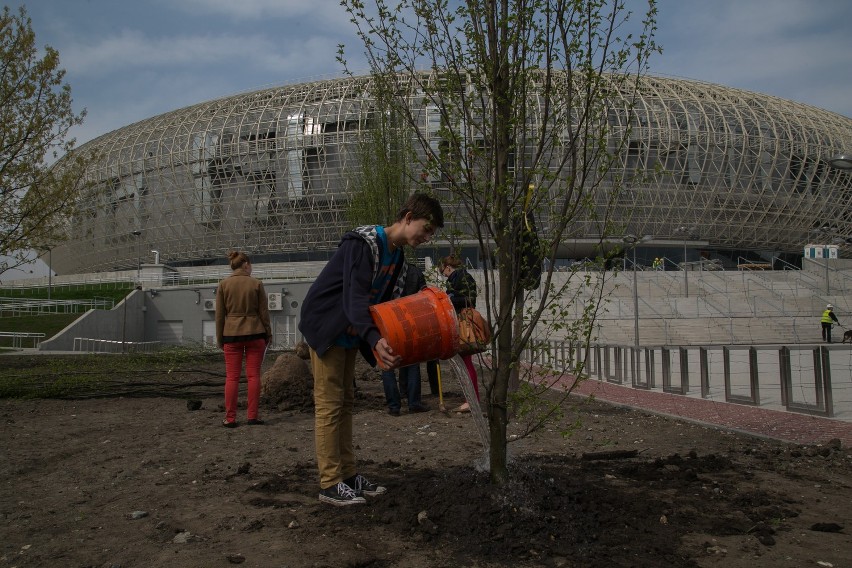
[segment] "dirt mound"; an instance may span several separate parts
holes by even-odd
[[[313,380],[307,347],[301,349],[297,348],[295,352],[286,352],[278,356],[273,365],[263,373],[261,380],[261,403],[269,409],[281,411],[313,411]],[[355,370],[356,390],[356,398],[367,402],[368,406],[375,408],[382,408],[384,404],[384,397],[365,396],[358,384],[380,381],[380,371],[369,366],[359,357]]]
[[[313,378],[308,365],[304,360],[295,354],[290,352],[279,355],[273,366],[262,375],[261,382],[261,400],[264,405],[272,406],[280,410],[308,410],[313,408]]]

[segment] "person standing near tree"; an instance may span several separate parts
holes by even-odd
[[[442,275],[447,278],[447,293],[457,314],[467,307],[476,308],[477,286],[475,280],[462,266],[461,260],[457,256],[451,255],[443,258],[439,263],[439,269]],[[478,400],[479,400],[478,375],[472,361],[472,354],[461,355]],[[458,412],[470,412],[470,406],[467,401],[454,411]]]
[[[231,251],[228,256],[232,274],[219,283],[216,293],[216,310],[215,315],[217,343],[224,352],[226,372],[225,395],[226,416],[223,425],[229,429],[237,426],[236,420],[240,377],[244,359],[247,379],[247,424],[259,425],[264,423],[258,416],[261,368],[267,345],[272,335],[266,295],[262,282],[251,276],[252,265],[246,253]]]
[[[407,267],[403,255],[403,246],[416,247],[430,240],[437,229],[444,225],[442,208],[436,198],[415,192],[407,200],[390,226],[373,225],[359,227],[343,235],[337,250],[311,286],[302,304],[299,328],[309,347],[314,383],[316,453],[320,485],[319,500],[338,507],[365,503],[364,495],[373,496],[385,493],[386,488],[371,482],[358,472],[353,441],[354,371],[358,350],[372,366],[379,358],[384,368],[392,369],[398,366],[401,360],[375,325],[368,307],[400,296],[407,277]]]

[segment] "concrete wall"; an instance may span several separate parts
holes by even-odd
[[[115,341],[138,342],[145,341],[144,317],[145,311],[145,296],[142,290],[137,289],[131,292],[125,299],[110,310],[90,310],[77,319],[53,337],[40,343],[39,350],[48,351],[72,351],[74,347],[74,338],[101,339]]]
[[[157,341],[167,344],[208,344],[215,347],[215,296],[216,284],[158,289],[153,288],[145,291],[144,341]],[[267,293],[282,293],[282,309],[269,311],[273,330],[272,348],[293,347],[301,338],[298,329],[299,314],[303,299],[313,279],[302,281],[265,281],[264,286]]]
[[[154,288],[133,291],[126,299],[111,310],[91,310],[50,339],[42,342],[39,349],[53,351],[70,351],[74,349],[74,338],[83,338],[133,342],[159,342],[165,344],[208,344],[215,347],[215,292],[217,284],[182,287]],[[278,349],[292,347],[302,338],[298,330],[299,315],[303,299],[314,279],[307,279],[303,281],[267,281],[263,283],[267,293],[282,293],[281,310],[270,310],[273,333],[272,347]]]

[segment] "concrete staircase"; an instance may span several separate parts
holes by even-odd
[[[821,342],[820,317],[827,303],[833,304],[841,324],[852,328],[852,303],[848,299],[848,292],[852,292],[852,265],[832,271],[828,294],[824,275],[817,266],[810,271],[806,265],[805,270],[749,271],[663,271],[641,270],[636,273],[640,345],[683,345],[804,344]],[[563,324],[580,317],[584,307],[596,302],[595,290],[602,286],[602,299],[599,304],[594,333],[600,343],[632,345],[634,341],[635,306],[634,295],[634,273],[629,270],[614,272],[590,272],[568,278],[568,273],[555,273],[556,284],[568,283],[568,289],[577,300],[563,303]],[[844,328],[835,326],[833,337],[836,342],[841,341]]]
[[[832,303],[841,323],[852,327],[852,308],[844,290],[852,287],[852,273],[847,284],[826,295],[824,279],[799,271],[770,271],[748,272],[736,271],[688,272],[661,272],[641,271],[635,275],[638,289],[640,345],[744,344],[793,344],[821,342],[820,317],[827,303]],[[634,343],[633,272],[620,272],[605,286],[615,286],[609,298],[611,308],[598,321],[599,338],[604,342],[630,344]],[[835,341],[841,341],[843,328],[835,327]]]

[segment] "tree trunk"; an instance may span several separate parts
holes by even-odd
[[[503,325],[498,328],[496,363],[493,370],[494,383],[489,402],[490,466],[490,479],[493,484],[501,485],[508,481],[507,433],[507,409],[508,387],[512,371],[512,345],[514,341],[513,325]],[[499,289],[500,313],[510,313],[514,302],[514,284],[511,270],[501,270],[499,274]],[[508,234],[498,252],[498,262],[502,266],[510,266],[512,251],[509,244],[513,238]]]

